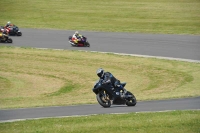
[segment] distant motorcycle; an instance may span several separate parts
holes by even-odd
[[[11,38],[7,35],[6,34],[2,34],[0,37],[0,42],[7,43],[5,42],[9,43],[12,43],[13,42]]]
[[[14,35],[18,36],[22,36],[22,33],[16,25],[12,25],[14,26],[5,27],[6,29],[7,31],[8,29],[8,34],[11,35],[16,36]]]
[[[121,90],[116,88],[114,89],[111,85],[107,84],[103,84],[102,80],[100,80],[96,82],[93,89],[92,89],[93,91],[96,95],[97,100],[99,104],[105,108],[107,108],[111,106],[111,104],[121,105],[134,106],[136,105],[137,101],[135,96],[129,91],[126,92],[126,93],[119,91]],[[122,86],[125,87],[126,83],[121,83]],[[111,102],[112,99],[112,104]]]
[[[78,44],[74,43],[74,41],[72,37],[73,36],[69,36],[69,41],[68,42],[72,45],[70,46],[77,47],[90,47],[90,43],[88,42],[86,37],[82,36],[83,37],[78,38]]]
[[[8,29],[7,29],[2,26],[0,26],[0,31],[4,34],[9,35],[8,32],[9,32]]]

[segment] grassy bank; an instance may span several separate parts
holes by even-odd
[[[0,25],[4,25],[9,20],[14,23],[20,27],[27,28],[50,28],[54,29],[75,30],[105,31],[120,32],[154,33],[182,34],[196,34],[200,35],[200,1],[198,0],[130,0],[103,0],[99,1],[91,0],[84,0],[80,1],[74,0],[55,0],[57,1],[49,0],[35,0],[31,1],[25,0],[1,0],[0,3],[1,7],[0,10],[1,14],[0,21]]]
[[[174,111],[170,112],[146,113],[137,113],[123,114],[125,115],[120,114],[102,115],[92,116],[74,117],[49,119],[37,120],[29,120],[10,123],[0,123],[0,129],[2,133],[31,133],[73,133],[99,133],[103,132],[116,133],[131,133],[135,132],[140,133],[166,133],[170,132],[175,133],[199,133],[200,131],[199,127],[200,123],[200,111]]]
[[[80,104],[97,103],[95,96],[91,90],[95,82],[98,78],[96,75],[96,71],[99,67],[103,67],[106,71],[110,71],[119,79],[123,82],[123,81],[127,82],[126,89],[134,93],[138,100],[144,100],[178,98],[185,97],[200,96],[200,81],[199,83],[200,75],[200,63],[193,63],[168,60],[163,60],[151,58],[144,58],[106,54],[65,50],[43,50],[28,48],[0,47],[0,90],[0,108],[13,108],[24,107],[49,106]]]

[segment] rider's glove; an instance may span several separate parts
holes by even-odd
[[[121,87],[121,85],[116,85],[117,87]]]
[[[103,81],[102,84],[105,84],[110,83],[110,80],[106,80],[108,81]]]

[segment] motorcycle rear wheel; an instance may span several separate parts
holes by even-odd
[[[104,91],[100,91],[102,92],[99,92],[96,96],[98,103],[105,108],[107,108],[111,106],[111,102],[109,98],[109,95]]]
[[[135,106],[137,102],[136,98],[131,92],[127,91],[126,95],[132,95],[132,97],[130,97],[126,98],[126,105],[129,106]]]

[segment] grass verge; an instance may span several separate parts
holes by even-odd
[[[112,133],[120,133],[122,132],[131,133],[135,132],[140,133],[166,133],[170,132],[177,133],[181,133],[185,132],[190,133],[199,133],[200,131],[199,127],[200,123],[200,111],[171,111],[169,112],[145,113],[140,113],[118,114],[113,114],[107,115],[107,114],[88,116],[77,117],[59,118],[52,118],[37,120],[31,120],[21,121],[9,123],[0,123],[0,129],[2,133],[9,133],[13,132],[18,133],[26,132],[31,133],[89,133],[101,133],[102,131]]]
[[[59,0],[55,1],[51,0],[35,0],[31,1],[23,0],[1,0],[0,3],[1,7],[0,10],[1,14],[0,21],[0,25],[5,25],[7,21],[11,21],[20,27],[27,28],[45,28],[71,30],[81,30],[119,32],[127,32],[148,33],[183,34],[200,34],[200,18],[199,14],[200,10],[200,0],[132,0],[100,0],[102,1],[88,0],[77,1],[75,0],[71,1],[67,0]]]
[[[0,49],[0,85],[0,108],[36,107],[37,106],[56,106],[63,105],[84,104],[97,103],[95,95],[92,91],[93,85],[98,78],[96,75],[96,70],[101,67],[108,71],[112,72],[115,76],[123,82],[124,80],[127,84],[126,89],[132,92],[139,101],[144,100],[151,100],[188,97],[200,96],[200,81],[199,83],[200,75],[200,63],[193,63],[160,59],[149,58],[145,58],[108,54],[63,50],[53,50],[49,49],[45,50],[30,48],[24,48],[8,47],[2,46]]]

